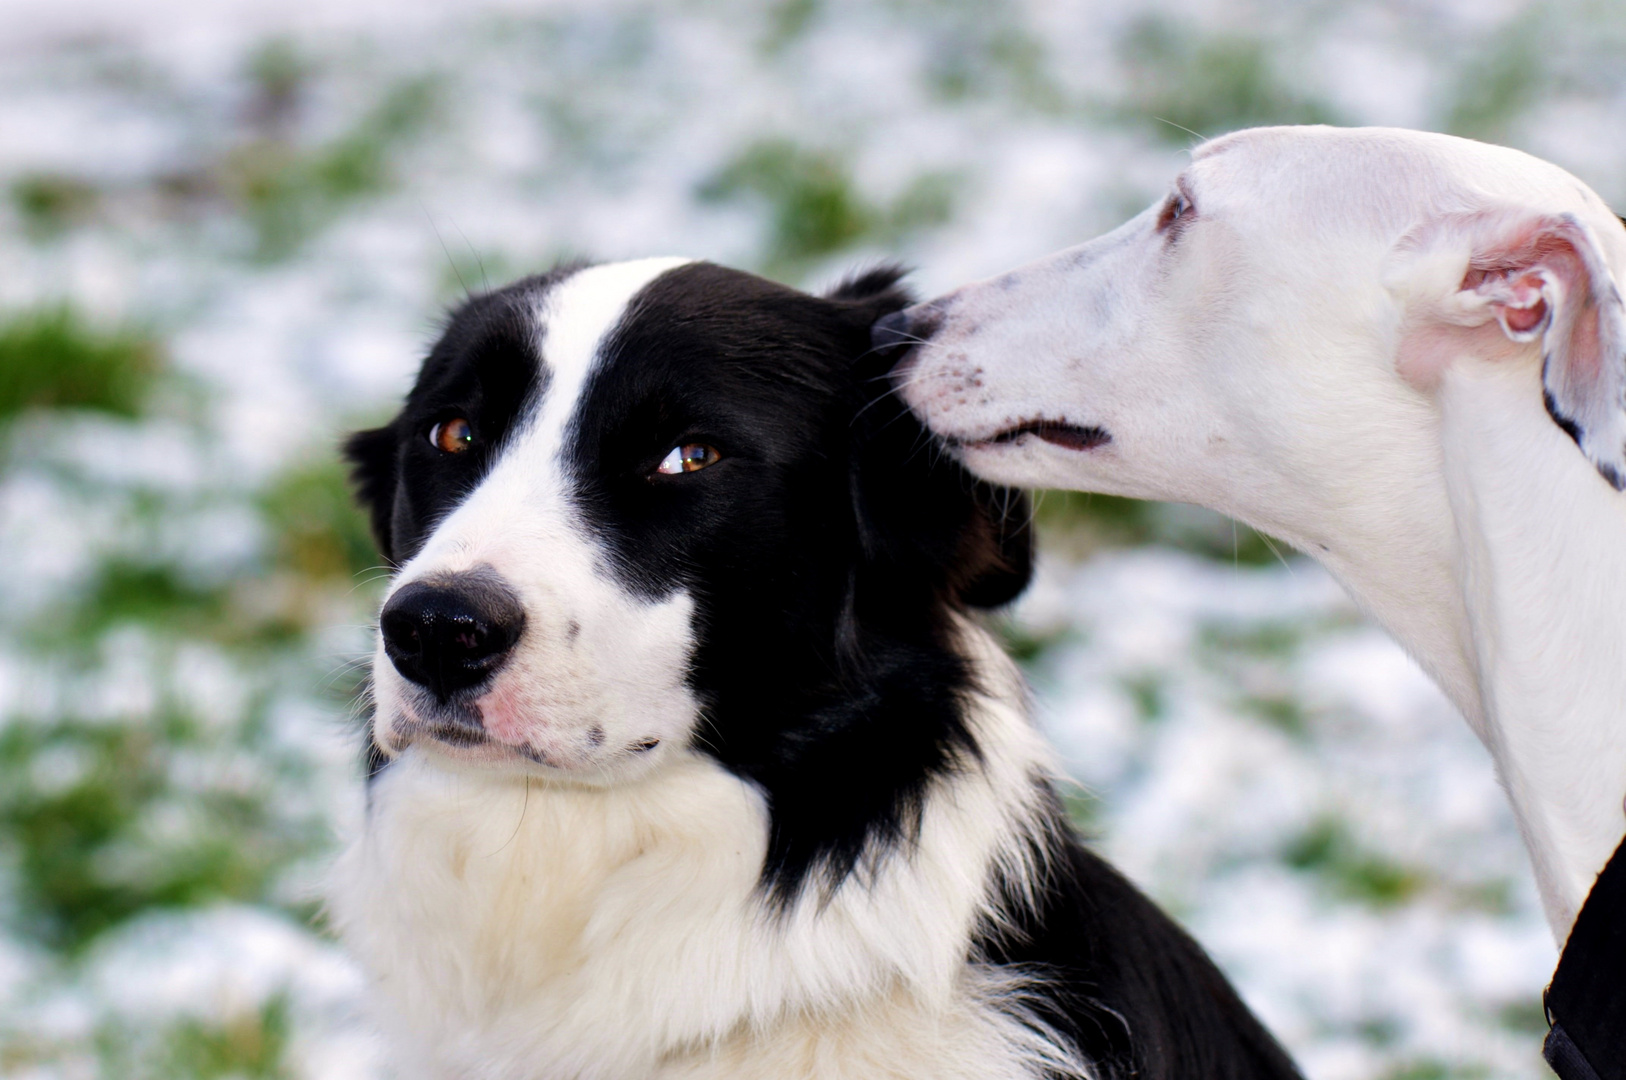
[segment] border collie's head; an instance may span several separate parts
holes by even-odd
[[[382,551],[399,569],[382,612],[374,672],[374,741],[386,759],[415,744],[444,759],[598,785],[632,778],[683,752],[707,753],[764,789],[780,832],[801,801],[826,833],[892,827],[929,776],[966,747],[959,706],[969,678],[951,639],[954,610],[1005,603],[1025,586],[1031,564],[1025,500],[976,481],[938,451],[906,409],[886,392],[885,360],[870,352],[870,324],[907,304],[894,270],[870,272],[819,298],[709,263],[647,260],[558,270],[470,300],[454,314],[400,413],[388,426],[354,435],[347,448]]]

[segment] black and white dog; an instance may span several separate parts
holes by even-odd
[[[366,828],[336,868],[330,903],[345,941],[371,972],[399,1070],[407,1076],[527,1080],[591,1078],[1190,1078],[1295,1077],[1295,1069],[1193,941],[1071,835],[1049,782],[1049,753],[1027,718],[1022,678],[969,610],[1008,602],[1026,585],[1031,549],[1021,497],[970,479],[884,389],[885,359],[870,352],[870,324],[907,304],[891,270],[859,277],[822,299],[706,263],[653,260],[561,269],[471,300],[455,314],[396,420],[348,444],[383,552],[400,568],[382,611],[374,670],[373,771]]]

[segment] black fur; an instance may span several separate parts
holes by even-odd
[[[585,395],[572,448],[582,512],[611,543],[628,586],[655,596],[681,585],[697,595],[702,628],[690,680],[706,705],[703,745],[721,761],[765,790],[773,814],[764,884],[779,901],[789,900],[815,871],[833,887],[856,867],[866,850],[910,839],[926,782],[971,744],[963,728],[961,698],[968,674],[948,638],[948,615],[971,600],[1000,603],[1021,591],[1031,569],[1024,499],[987,488],[936,453],[910,414],[883,390],[884,362],[869,353],[869,323],[908,302],[894,287],[896,272],[873,272],[820,299],[713,265],[699,264],[668,273],[645,289],[606,348],[606,362]],[[646,474],[669,445],[701,437],[724,455],[717,466],[652,490]]]
[[[516,419],[546,386],[547,370],[536,362],[534,307],[551,287],[581,267],[571,263],[495,292],[473,297],[455,312],[427,358],[401,411],[389,425],[353,434],[344,445],[359,499],[366,508],[382,555],[397,566],[411,557],[440,518],[478,484]],[[456,413],[466,416],[474,427],[475,445],[467,454],[449,455],[436,452],[426,438],[431,425]]]
[[[878,268],[819,298],[710,264],[690,264],[658,277],[631,301],[577,405],[565,448],[576,508],[626,589],[653,599],[682,588],[696,599],[696,644],[688,680],[705,708],[697,745],[762,790],[770,810],[770,840],[761,880],[766,898],[784,906],[810,881],[830,890],[881,859],[907,856],[930,780],[977,757],[965,716],[973,678],[950,633],[956,613],[1010,601],[1029,580],[1032,544],[1025,497],[976,481],[938,447],[886,386],[887,360],[870,349],[870,325],[909,303],[894,269]],[[976,946],[984,960],[1040,975],[1035,1008],[1100,1066],[1103,1077],[1292,1077],[1298,1074],[1195,944],[1120,877],[1075,842],[1056,808],[1037,911],[1010,899],[1010,925],[986,931]],[[397,420],[349,441],[357,484],[388,558],[404,561],[484,473],[516,418],[549,383],[528,313],[569,268],[471,301],[455,313]],[[719,463],[679,478],[651,475],[667,450],[692,439],[718,448]],[[454,409],[472,421],[477,446],[459,455],[435,454],[424,433]]]
[[[983,930],[976,948],[981,959],[1042,975],[1044,988],[1031,1004],[1040,1020],[1069,1039],[1105,1078],[1203,1078],[1207,1080],[1251,1080],[1300,1076],[1290,1058],[1250,1012],[1201,947],[1120,874],[1078,841],[1055,794],[1047,789],[1052,828],[1037,861],[1051,870],[1037,885],[1037,903],[1024,902],[1035,890],[1034,883],[1003,882],[1008,923]]]

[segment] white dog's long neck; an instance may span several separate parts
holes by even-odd
[[[1535,864],[1546,914],[1561,943],[1596,878],[1626,831],[1626,497],[1610,488],[1543,410],[1539,375],[1531,365],[1466,361],[1447,371],[1439,391],[1445,468],[1459,540],[1458,576],[1478,671],[1483,736],[1496,761]]]

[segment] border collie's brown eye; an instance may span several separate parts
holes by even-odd
[[[709,445],[695,443],[688,443],[674,448],[664,457],[657,468],[658,473],[666,475],[694,472],[716,463],[720,458],[719,452]]]
[[[473,440],[472,427],[464,417],[454,417],[436,424],[429,432],[429,442],[439,450],[446,453],[460,453],[470,449]]]

